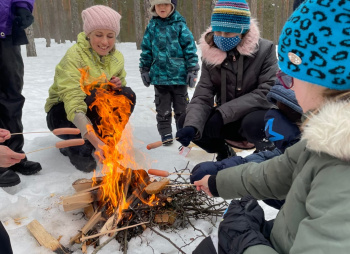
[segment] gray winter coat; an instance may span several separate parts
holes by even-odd
[[[275,47],[272,42],[260,38],[260,33],[255,21],[252,19],[250,31],[243,38],[239,45],[233,50],[227,53],[214,46],[212,48],[205,40],[205,34],[211,31],[210,29],[203,35],[200,41],[200,46],[202,53],[202,61],[201,76],[194,93],[192,100],[188,106],[184,126],[193,126],[199,131],[197,138],[200,138],[207,120],[214,105],[214,98],[216,98],[216,102],[225,124],[239,120],[249,113],[258,110],[271,108],[271,104],[267,101],[266,96],[275,81],[278,68]],[[222,84],[222,73],[225,77],[226,85],[226,96],[223,95]]]
[[[311,118],[304,128],[302,141],[287,149],[284,154],[259,164],[249,163],[220,171],[216,178],[217,189],[220,196],[226,199],[236,198],[251,195],[258,199],[286,199],[285,204],[276,217],[270,238],[274,249],[260,245],[249,247],[243,254],[259,253],[308,254],[333,253],[342,254],[349,253],[350,245],[350,144],[350,116],[349,103],[343,102],[335,102],[324,105],[319,113]]]

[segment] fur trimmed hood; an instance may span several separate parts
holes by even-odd
[[[244,37],[237,47],[238,52],[242,55],[248,56],[252,56],[258,49],[259,42],[260,36],[260,31],[258,27],[257,21],[255,19],[251,19],[250,29],[248,33]],[[199,41],[199,46],[202,52],[203,61],[210,65],[219,65],[225,60],[227,56],[227,52],[225,52],[216,47],[211,47],[205,40],[205,35],[213,30],[210,26],[205,33],[203,33]]]
[[[326,104],[321,108],[320,112],[311,116],[308,122],[304,127],[302,138],[302,140],[306,140],[308,149],[321,153],[322,152],[345,161],[350,161],[350,111],[350,106],[349,102],[341,101],[343,102],[331,102]]]

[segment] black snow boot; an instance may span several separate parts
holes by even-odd
[[[24,175],[31,175],[36,173],[40,171],[42,168],[40,164],[40,163],[27,160],[27,158],[25,158],[18,163],[8,168],[16,172],[20,173]]]
[[[84,145],[83,145],[81,149],[78,150],[73,147],[59,148],[60,152],[65,156],[68,156],[71,163],[79,170],[88,173],[93,171],[97,167],[97,163],[91,153],[94,152]],[[89,154],[86,152],[91,151]]]
[[[20,178],[16,173],[11,170],[10,170],[7,168],[0,168],[0,187],[11,187],[16,185],[20,183]]]
[[[223,151],[219,151],[217,154],[216,160],[219,161],[221,161],[227,158],[234,156],[236,156],[236,154],[232,147],[226,144],[225,145],[222,150]]]
[[[161,138],[163,145],[166,146],[173,144],[173,137],[171,133],[170,134],[162,135]]]

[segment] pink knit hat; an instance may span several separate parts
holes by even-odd
[[[120,31],[120,23],[121,15],[117,12],[112,9],[112,8],[102,5],[96,5],[91,7],[90,7],[82,11],[83,27],[83,29],[86,35],[97,29],[105,29],[114,31],[117,37]]]

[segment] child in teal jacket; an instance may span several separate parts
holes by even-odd
[[[147,87],[154,84],[155,93],[156,115],[158,131],[164,144],[168,145],[172,143],[172,134],[171,121],[172,110],[171,105],[173,104],[176,123],[179,116],[184,113],[189,100],[187,89],[187,85],[194,87],[197,75],[199,69],[197,51],[193,36],[186,24],[185,20],[176,9],[177,0],[151,0],[151,12],[153,17],[148,25],[144,35],[141,47],[142,51],[140,59],[140,70],[143,83]]]

